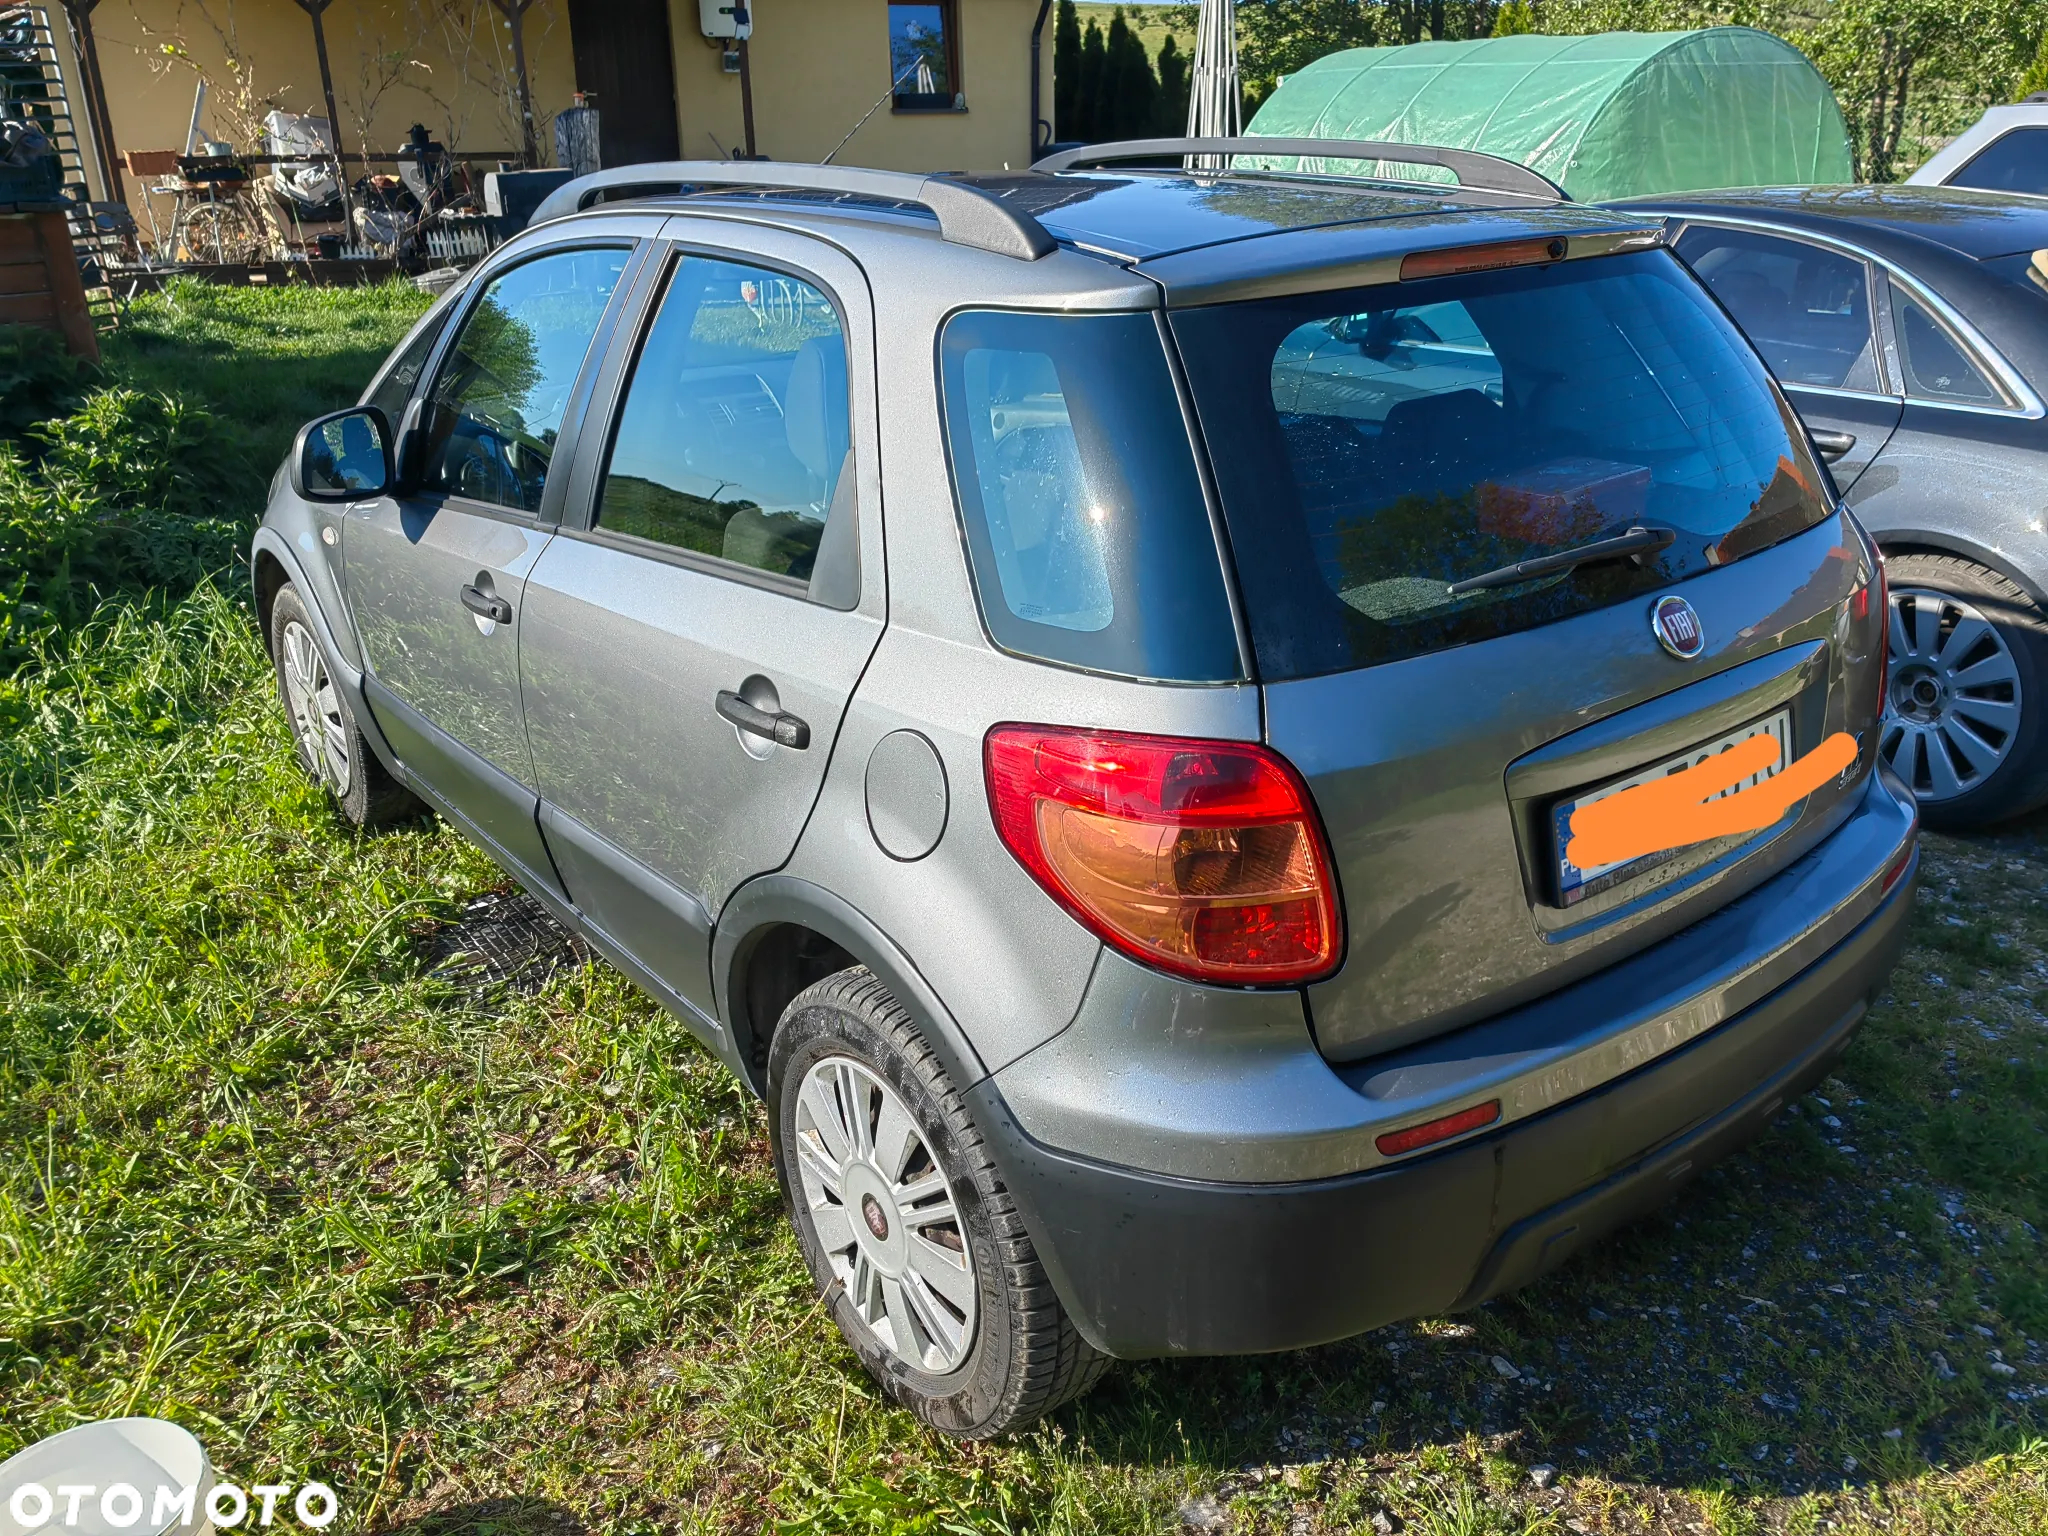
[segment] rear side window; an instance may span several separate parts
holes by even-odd
[[[1743,338],[1668,253],[1645,253],[1193,310],[1173,316],[1218,480],[1262,677],[1276,680],[1368,665],[1531,627],[1658,589],[1806,529],[1829,514],[1830,498],[1798,423]],[[1674,530],[1675,542],[1640,565],[1627,558],[1453,597],[1448,585],[1519,561],[1620,533],[1637,524]]]
[[[1683,234],[1677,249],[1742,327],[1774,373],[1782,382],[1876,392],[1880,389],[1871,315],[1868,269],[1861,260],[1800,241],[1708,227],[1696,227]]]
[[[1949,179],[1951,185],[1967,188],[2048,195],[2048,127],[2020,127],[2003,134],[1970,160],[1966,166]]]
[[[679,262],[630,380],[599,499],[596,522],[603,529],[802,583],[811,581],[828,518],[855,515],[849,503],[834,511],[842,480],[851,489],[847,351],[840,316],[824,291],[797,278],[758,267],[692,255]]]
[[[1054,315],[977,311],[954,315],[942,333],[941,356],[948,442],[976,590],[986,625],[997,644],[1015,653],[1127,676],[1197,682],[1232,680],[1243,675],[1217,548],[1187,430],[1156,323],[1150,314]]]

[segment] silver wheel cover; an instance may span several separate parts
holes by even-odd
[[[317,779],[339,797],[346,797],[352,781],[349,735],[338,698],[315,639],[303,624],[288,620],[281,636],[281,669],[285,699],[301,755]]]
[[[2022,701],[2019,674],[2013,655],[1995,626],[1967,601],[1952,594],[1906,586],[1890,591],[1889,672],[1880,754],[1924,802],[1947,801],[1979,788],[2008,758],[2021,720]]]
[[[899,1095],[864,1064],[846,1056],[827,1056],[810,1067],[797,1088],[794,1152],[806,1212],[834,1276],[843,1286],[861,1323],[888,1352],[929,1375],[951,1372],[967,1358],[975,1336],[978,1294],[973,1264],[956,1204],[943,1170]]]

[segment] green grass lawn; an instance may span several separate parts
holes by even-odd
[[[142,1412],[179,1419],[238,1483],[327,1480],[344,1502],[337,1530],[954,1532],[1229,1531],[2034,1533],[2048,1528],[2048,1196],[2048,817],[1980,838],[1931,838],[1913,949],[1839,1073],[1752,1149],[1698,1181],[1674,1206],[1514,1298],[1287,1357],[1120,1366],[1095,1394],[1014,1442],[959,1448],[884,1405],[817,1306],[779,1209],[761,1112],[690,1037],[601,963],[570,962],[531,984],[488,985],[438,963],[466,906],[501,879],[459,836],[428,820],[376,837],[352,834],[295,772],[238,572],[188,592],[113,595],[87,620],[49,634],[0,696],[0,1453],[89,1417]],[[110,376],[222,414],[250,516],[296,419],[348,400],[419,304],[409,294],[185,289],[138,305],[108,351]]]

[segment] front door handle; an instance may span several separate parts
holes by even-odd
[[[466,584],[460,588],[460,599],[464,607],[477,616],[502,625],[509,625],[513,618],[513,608],[509,601],[494,593],[487,592],[474,584]]]
[[[723,690],[716,695],[716,713],[743,731],[769,739],[778,744],[796,750],[807,750],[811,738],[810,727],[803,719],[784,711],[771,712],[757,708],[735,691]]]
[[[1846,432],[1821,429],[1809,429],[1809,436],[1825,461],[1832,464],[1847,455],[1854,447],[1857,440],[1854,435]]]

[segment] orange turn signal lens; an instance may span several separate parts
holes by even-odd
[[[1294,984],[1332,971],[1342,951],[1341,923],[1327,849],[1305,787],[1285,760],[1257,745],[1006,724],[989,732],[984,753],[992,811],[1003,843],[1044,888],[1100,938],[1145,963],[1202,981],[1226,984]]]
[[[1377,1137],[1374,1144],[1382,1155],[1391,1157],[1417,1150],[1492,1124],[1500,1118],[1501,1101],[1493,1100],[1435,1120]]]

